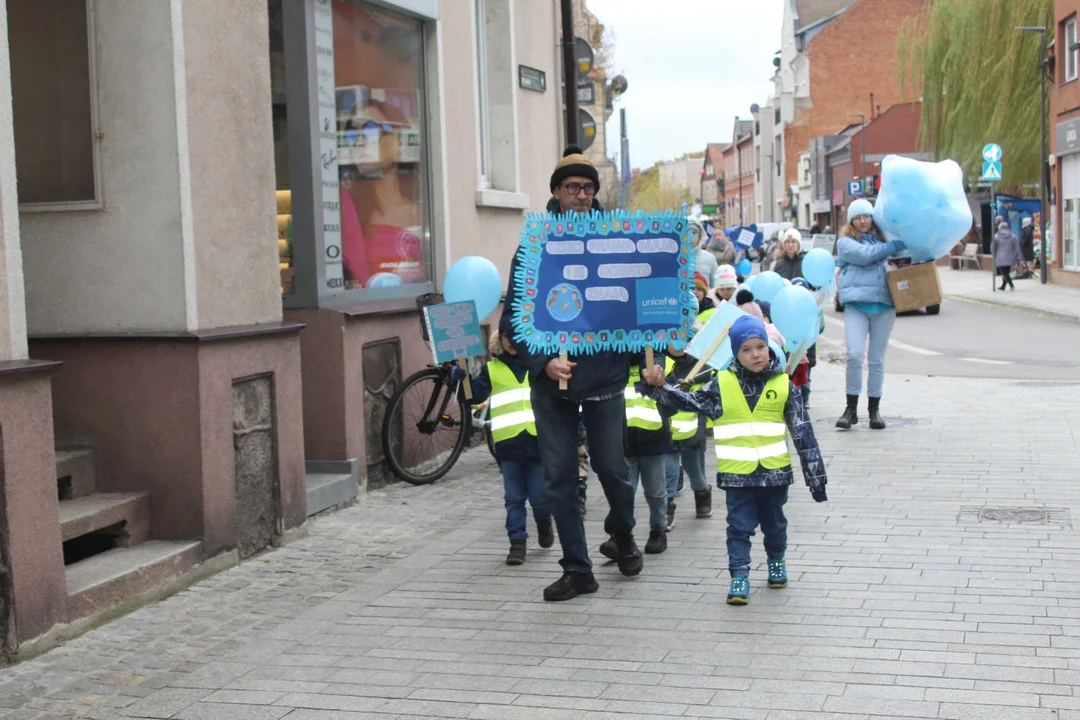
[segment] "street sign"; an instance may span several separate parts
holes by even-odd
[[[519,65],[519,86],[524,89],[530,90],[541,93],[546,92],[546,75],[545,71],[523,65]]]
[[[584,38],[575,37],[575,58],[577,63],[579,80],[586,79],[594,64],[594,51],[592,47]]]
[[[849,181],[847,189],[848,194],[852,196],[857,196],[862,194],[862,184],[861,180],[853,180]]]
[[[593,82],[589,81],[584,84],[579,84],[577,88],[577,95],[579,106],[590,106],[596,104],[595,85]]]
[[[593,144],[595,140],[597,132],[597,125],[592,115],[582,108],[579,108],[579,144],[582,150],[588,150]]]
[[[980,182],[1000,182],[1002,175],[1002,167],[1000,162],[987,161],[983,163],[982,175],[980,178]]]
[[[989,143],[982,149],[982,155],[985,162],[990,163],[998,163],[1002,160],[1003,152],[1001,147],[995,143]]]

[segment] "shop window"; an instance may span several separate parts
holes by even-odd
[[[513,4],[500,0],[473,0],[476,80],[479,183],[476,204],[522,208],[528,205],[527,198],[518,195],[518,183],[516,121],[516,82],[513,49]]]
[[[336,168],[339,187],[336,199],[322,195],[326,256],[326,282],[333,289],[336,280],[344,289],[385,288],[427,282],[431,276],[431,254],[425,177],[427,172],[424,82],[424,33],[422,21],[356,0],[331,0],[332,28],[318,15],[325,2],[316,3],[316,35],[332,32],[332,69],[320,63],[318,69],[320,102],[324,102],[325,80],[332,74],[336,109],[336,143],[322,154],[324,172]],[[322,186],[332,185],[324,176]]]
[[[272,100],[272,119],[276,181],[277,243],[281,281],[282,295],[292,294],[294,286],[292,196],[289,181],[289,150],[287,116],[284,33],[283,0],[268,0],[270,64]]]
[[[100,207],[99,155],[96,135],[96,105],[93,30],[93,0],[7,0],[8,26],[17,186],[22,210],[58,210]]]
[[[1080,49],[1077,48],[1077,19],[1074,17],[1066,22],[1064,28],[1064,33],[1065,77],[1065,81],[1068,82],[1076,80],[1080,71]]]

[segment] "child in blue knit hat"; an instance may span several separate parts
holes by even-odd
[[[727,510],[727,546],[731,579],[727,602],[733,605],[746,605],[750,591],[751,537],[760,525],[768,560],[768,587],[784,588],[788,581],[785,557],[787,545],[787,521],[783,508],[788,498],[788,488],[793,482],[793,472],[784,431],[789,430],[801,462],[804,478],[816,502],[826,502],[827,475],[801,392],[794,388],[780,360],[769,348],[765,325],[757,318],[746,316],[734,321],[728,333],[736,360],[702,389],[689,394],[665,383],[664,369],[656,365],[638,391],[649,394],[661,407],[702,412],[716,422],[713,431],[717,460],[717,486],[725,491]]]

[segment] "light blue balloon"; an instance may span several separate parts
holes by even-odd
[[[493,263],[485,258],[477,256],[466,256],[455,262],[446,273],[443,285],[445,302],[461,302],[473,300],[476,306],[478,320],[483,320],[495,310],[501,300],[502,290],[502,280],[498,270]]]
[[[753,270],[753,266],[750,260],[746,258],[742,258],[736,266],[736,271],[739,276],[744,277],[749,276]]]
[[[771,302],[778,292],[785,287],[784,279],[779,275],[772,271],[766,271],[756,276],[752,290],[755,300]]]
[[[758,276],[749,276],[743,283],[743,288],[749,291],[753,292],[752,288],[757,277]]]
[[[773,323],[788,343],[798,344],[811,335],[818,325],[818,306],[812,294],[804,288],[792,285],[779,291],[771,302],[771,316]]]
[[[822,248],[814,248],[805,255],[802,261],[802,272],[807,281],[815,287],[825,287],[831,282],[835,274],[836,263],[831,253]]]
[[[972,214],[964,189],[963,174],[959,165],[951,160],[932,164],[890,154],[882,160],[881,188],[874,210],[874,221],[890,239],[897,238],[903,241],[915,262],[931,261],[945,256],[972,228]]]
[[[778,343],[770,339],[767,343],[777,357],[781,365],[786,365],[787,359],[785,353]]]

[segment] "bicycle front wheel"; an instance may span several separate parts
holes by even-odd
[[[468,410],[457,398],[455,386],[448,372],[438,368],[430,368],[411,375],[392,399],[383,422],[382,436],[384,453],[389,467],[397,477],[411,484],[422,485],[432,483],[447,473],[457,461],[466,444],[470,425]]]

